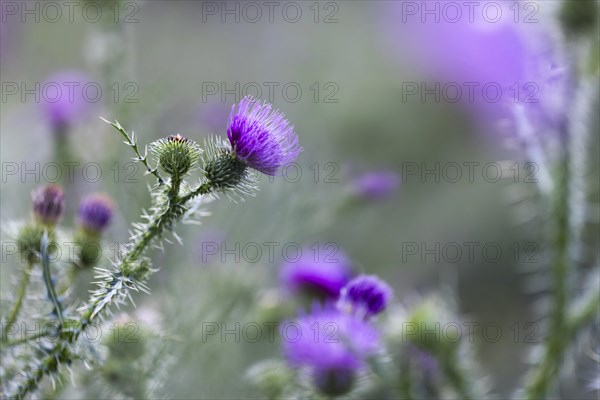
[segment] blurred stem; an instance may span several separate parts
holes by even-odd
[[[598,317],[600,310],[600,287],[596,286],[597,287],[591,287],[585,295],[582,304],[577,307],[570,315],[567,322],[568,329],[570,337],[571,338],[577,335],[579,331],[590,323],[594,318]]]
[[[411,371],[410,359],[407,356],[403,361],[400,370],[400,375],[398,383],[398,388],[400,392],[401,398],[408,400],[412,400],[413,398],[412,388]]]
[[[17,296],[16,301],[5,323],[5,328],[2,334],[2,342],[7,342],[8,338],[8,327],[16,321],[22,305],[30,279],[30,278],[34,263],[30,260],[28,260],[22,277],[17,289]]]
[[[565,325],[565,314],[567,295],[567,285],[569,257],[568,250],[570,241],[569,210],[569,178],[570,174],[569,149],[566,132],[563,132],[561,145],[562,149],[562,157],[558,167],[555,188],[553,192],[552,207],[552,217],[555,224],[555,236],[552,241],[554,252],[553,258],[554,264],[552,268],[553,284],[552,290],[553,300],[550,318],[550,329],[546,341],[542,360],[531,376],[526,385],[526,398],[531,400],[545,398],[549,386],[554,380],[565,349],[568,343],[569,335]]]
[[[61,126],[55,127],[54,133],[53,162],[60,166],[61,171],[64,166],[75,166],[73,153],[71,152],[70,137],[70,127],[65,125]],[[67,201],[75,198],[74,187],[73,174],[70,172],[62,174],[60,183],[64,190]]]

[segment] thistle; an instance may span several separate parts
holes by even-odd
[[[229,120],[227,134],[232,150],[237,158],[243,161],[251,168],[268,175],[273,175],[285,165],[294,162],[302,150],[298,144],[298,140],[293,127],[278,110],[273,110],[271,105],[249,96],[241,100],[237,108],[233,105]]]
[[[268,175],[274,175],[287,164],[294,162],[298,155],[302,150],[298,145],[298,140],[293,127],[279,111],[273,110],[271,105],[251,97],[244,97],[238,106],[233,105],[229,120],[227,130],[229,143],[213,138],[207,141],[206,152],[203,156],[203,172],[210,185],[220,190],[235,188],[248,192],[255,186],[254,177],[249,169],[255,170]]]
[[[58,319],[57,341],[44,349],[41,357],[26,368],[12,383],[15,389],[11,396],[20,400],[35,391],[44,377],[60,378],[60,366],[72,363],[82,335],[95,321],[109,315],[112,306],[119,306],[131,298],[131,292],[149,292],[146,282],[149,276],[156,271],[146,253],[150,247],[162,247],[165,236],[171,234],[175,239],[180,240],[175,231],[177,223],[183,220],[190,222],[202,214],[199,209],[207,195],[217,192],[234,192],[250,194],[254,186],[246,184],[250,177],[249,168],[272,173],[285,162],[294,158],[298,154],[297,138],[280,113],[269,114],[271,107],[265,104],[247,108],[256,101],[244,100],[240,108],[244,112],[232,120],[231,133],[237,139],[228,146],[217,138],[208,142],[205,152],[195,142],[180,135],[172,135],[151,144],[150,148],[155,157],[156,166],[150,166],[146,153],[142,154],[133,134],[129,134],[118,122],[110,123],[125,139],[125,143],[133,149],[136,157],[157,180],[157,184],[151,187],[152,208],[141,216],[146,222],[134,224],[130,239],[111,265],[97,269],[97,287],[87,302],[76,312],[63,306],[55,288],[48,254],[49,234],[62,215],[64,208],[64,197],[59,187],[49,186],[36,191],[34,197],[34,224],[22,236],[22,241],[27,243],[27,254],[32,255],[21,287],[24,294],[32,265],[39,260],[32,257],[40,253],[49,300],[53,306],[53,317]],[[98,240],[105,231],[113,216],[114,205],[107,197],[95,195],[84,199],[81,204],[77,221],[78,227],[77,237],[83,241]],[[197,185],[186,181],[192,171],[200,168],[204,174]],[[85,263],[92,264],[98,262],[84,254],[80,257]],[[18,313],[19,302],[8,321],[14,322]],[[169,176],[165,179],[160,175],[159,169]]]

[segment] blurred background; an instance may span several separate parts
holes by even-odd
[[[534,195],[544,171],[529,163],[516,137],[514,110],[548,106],[550,117],[563,113],[572,58],[585,59],[586,73],[597,74],[597,27],[588,28],[586,15],[575,15],[568,26],[561,1],[500,2],[501,18],[479,1],[472,21],[453,23],[457,16],[444,2],[344,1],[307,2],[156,1],[86,2],[2,2],[1,59],[1,223],[29,218],[31,190],[47,182],[61,183],[67,192],[65,227],[73,223],[81,197],[94,192],[106,192],[116,203],[116,216],[105,238],[110,250],[127,240],[129,223],[138,221],[141,209],[150,205],[146,186],[151,182],[115,130],[98,118],[116,119],[144,145],[176,132],[200,143],[210,134],[224,136],[231,106],[247,94],[272,102],[294,125],[304,150],[295,164],[274,180],[262,176],[258,194],[238,204],[222,199],[205,205],[210,214],[200,226],[183,226],[178,231],[184,242],[152,253],[159,272],[150,279],[151,296],[135,296],[138,309],[125,310],[133,315],[150,314],[153,323],[169,334],[169,358],[164,390],[174,398],[259,398],[245,373],[256,361],[280,357],[280,344],[265,339],[255,342],[206,333],[206,322],[236,330],[235,323],[262,322],[292,315],[302,305],[286,298],[278,277],[287,254],[299,246],[328,247],[347,254],[356,273],[377,274],[393,287],[396,301],[407,308],[417,298],[440,292],[454,300],[462,320],[477,324],[473,342],[484,374],[493,378],[493,391],[505,398],[522,379],[529,349],[542,338],[535,310],[541,294],[522,269],[523,263],[543,264],[543,227],[527,222],[536,212],[535,202],[520,201]],[[589,391],[587,374],[572,373],[565,387],[565,398],[593,398],[599,393]],[[0,290],[8,292],[17,266],[2,259]],[[596,42],[589,47],[567,45],[565,25],[577,32],[575,41]],[[92,272],[80,279],[79,296],[84,300]],[[71,81],[73,100],[61,105],[68,88]],[[62,395],[76,398],[79,392],[71,387]],[[591,122],[597,138],[598,115]],[[591,158],[597,173],[598,153]],[[57,86],[64,91],[55,102]],[[543,138],[546,127],[535,133]]]

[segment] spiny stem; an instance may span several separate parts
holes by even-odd
[[[51,349],[38,367],[28,373],[28,378],[18,389],[14,399],[22,399],[37,388],[43,377],[57,372],[60,364],[71,357],[65,347],[65,342],[74,343],[96,317],[102,313],[111,302],[106,300],[120,290],[126,291],[130,288],[122,284],[123,280],[112,280],[104,290],[103,295],[91,299],[78,321],[78,329],[74,331],[73,335],[66,337],[64,341],[60,341]],[[213,188],[205,183],[186,196],[180,197],[176,194],[179,190],[179,184],[172,184],[170,191],[170,200],[165,211],[155,216],[142,236],[136,240],[130,250],[123,258],[118,267],[120,271],[127,271],[125,278],[133,280],[143,267],[139,264],[134,263],[144,252],[153,241],[164,233],[165,228],[178,221],[184,213],[186,202],[196,196],[209,193]]]
[[[190,200],[200,195],[203,195],[208,193],[212,191],[212,187],[211,187],[210,183],[206,182],[206,183],[201,184],[198,188],[191,192],[181,198],[181,203],[186,203]]]
[[[50,267],[50,261],[48,251],[48,247],[49,243],[48,236],[47,232],[45,232],[42,238],[41,245],[41,261],[43,273],[43,279],[48,293],[48,297],[52,303],[54,307],[54,311],[60,323],[61,327],[63,323],[62,307],[55,290],[54,285],[51,274]]]
[[[3,330],[2,337],[2,342],[6,342],[8,339],[8,327],[16,321],[22,305],[30,279],[30,278],[34,263],[30,260],[28,260],[23,276],[18,286],[17,292],[17,296],[16,301],[5,323],[6,329]]]
[[[100,119],[109,124],[119,131],[125,139],[125,143],[132,148],[137,157],[135,160],[141,162],[146,168],[148,173],[154,175],[157,179],[160,186],[164,185],[164,180],[158,172],[158,168],[151,168],[147,161],[147,155],[142,156],[139,150],[136,140],[128,134],[118,121],[112,122],[100,117]]]
[[[567,322],[568,330],[572,339],[581,329],[589,324],[591,320],[598,317],[600,310],[600,287],[593,285],[583,297],[582,305],[579,305],[576,310],[572,313],[570,315]]]
[[[12,341],[8,341],[1,344],[0,345],[0,350],[11,347],[28,342],[36,340],[42,338],[47,337],[51,337],[52,335],[51,333],[47,332],[40,332],[30,336],[22,337],[18,339]]]
[[[563,142],[562,149],[563,153],[557,172],[557,183],[554,189],[553,209],[552,213],[555,224],[555,235],[552,248],[556,251],[553,256],[554,264],[552,268],[553,282],[552,292],[553,296],[553,301],[550,319],[550,329],[545,345],[543,358],[526,385],[526,398],[530,400],[539,399],[545,396],[549,386],[556,376],[558,368],[569,339],[568,331],[565,327],[565,312],[567,300],[567,278],[569,259],[568,249],[570,240],[569,234],[570,230],[569,219],[569,154],[567,145]],[[566,142],[566,134],[563,133],[563,141]]]

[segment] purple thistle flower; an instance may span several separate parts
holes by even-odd
[[[349,309],[351,313],[366,317],[377,315],[385,309],[391,298],[393,293],[392,289],[387,283],[375,276],[371,275],[360,275],[348,283],[341,291],[340,298],[338,301],[338,305],[342,310]]]
[[[374,171],[372,172],[366,173],[356,178],[353,182],[353,189],[356,194],[365,199],[381,199],[389,196],[395,192],[399,185],[399,177],[394,171]]]
[[[108,196],[101,194],[93,194],[83,199],[80,205],[78,217],[79,224],[88,232],[99,234],[103,232],[108,226],[112,220],[114,209],[114,202]]]
[[[90,109],[91,103],[94,99],[86,99],[86,94],[85,85],[91,82],[91,79],[83,73],[76,71],[64,71],[56,74],[48,78],[43,87],[42,99],[46,116],[54,132],[63,133],[73,124],[87,115]]]
[[[65,201],[63,189],[57,185],[49,185],[38,188],[32,195],[33,203],[33,214],[42,224],[54,225],[59,221],[63,214],[65,206]]]
[[[379,334],[375,328],[365,321],[331,307],[315,308],[309,315],[302,315],[296,322],[290,322],[282,324],[281,333],[284,345],[284,354],[290,364],[295,367],[307,367],[313,378],[314,383],[320,391],[330,395],[338,395],[348,392],[352,387],[356,373],[365,366],[365,360],[377,351],[379,343]]]
[[[314,252],[307,248],[303,248],[300,256],[298,260],[286,262],[283,266],[280,275],[280,279],[283,285],[290,291],[296,293],[301,292],[327,299],[336,299],[342,289],[351,278],[351,264],[349,259],[345,254],[340,251],[334,256],[329,256],[322,251]]]
[[[234,104],[230,115],[227,132],[230,143],[238,158],[245,161],[252,168],[268,175],[274,175],[282,166],[294,162],[302,149],[298,146],[298,139],[291,124],[285,119],[283,114],[276,110],[272,110],[272,105],[246,95],[239,104],[237,111]]]

